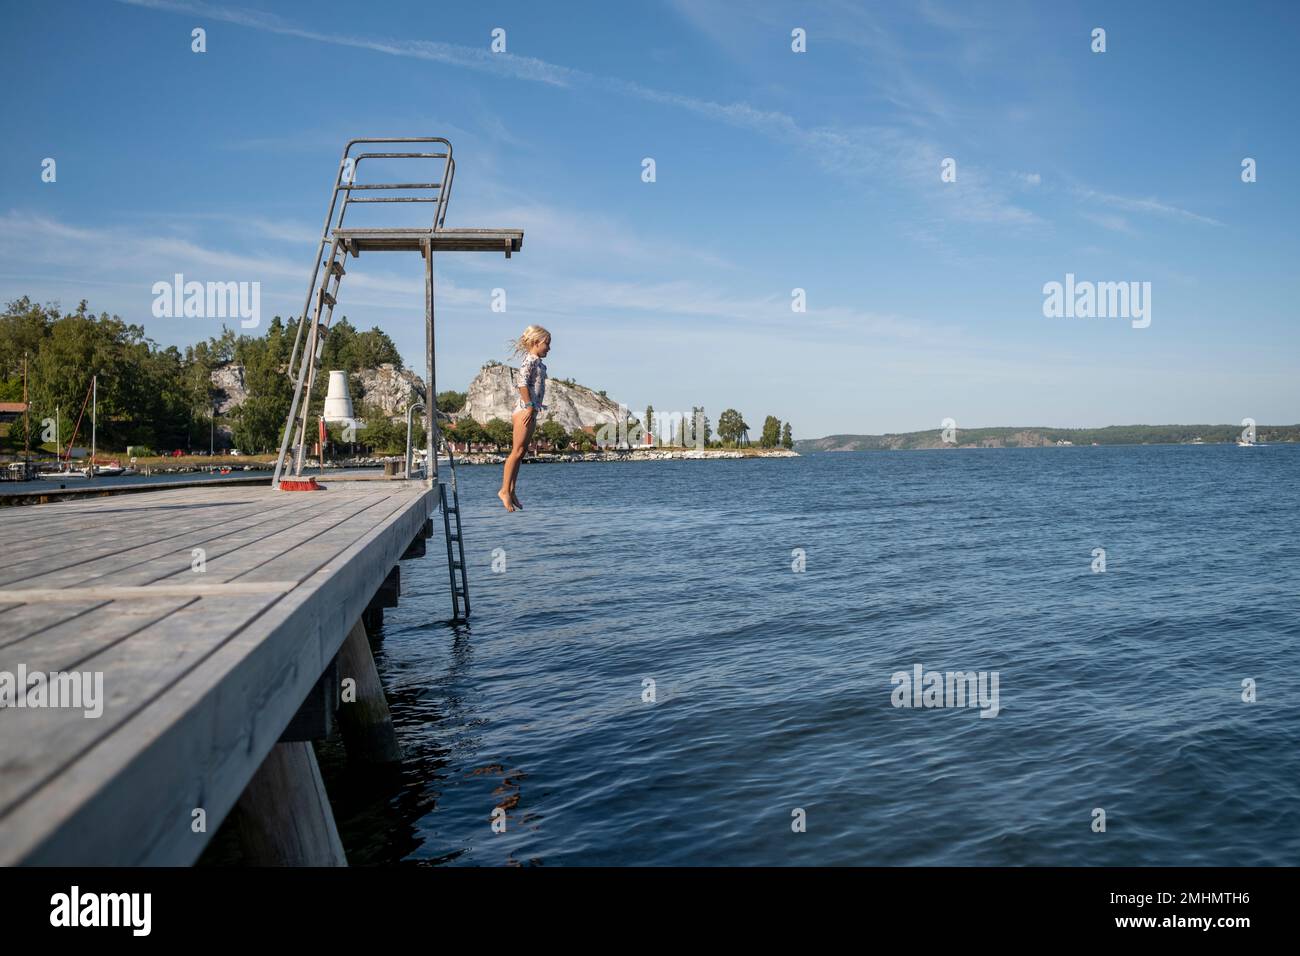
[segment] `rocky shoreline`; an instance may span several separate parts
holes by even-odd
[[[629,461],[693,460],[712,460],[758,458],[791,458],[800,457],[799,453],[785,449],[754,449],[736,450],[730,449],[674,450],[645,448],[622,451],[612,451],[581,453],[550,453],[527,456],[524,461],[530,463],[563,463]],[[507,455],[475,453],[468,455],[457,455],[457,464],[502,464]]]
[[[573,452],[539,453],[524,458],[527,463],[561,463],[684,460],[723,460],[753,458],[800,458],[799,453],[785,449],[693,449],[683,450],[647,448],[582,453]],[[251,460],[247,457],[222,460],[220,464],[189,461],[170,464],[164,459],[137,465],[137,475],[212,473],[223,472],[233,474],[274,471],[274,459],[260,456]],[[401,465],[401,456],[363,457],[327,462],[324,467],[325,472],[345,469],[368,468],[381,468],[390,463]],[[502,465],[507,454],[475,452],[467,454],[456,453],[457,464],[476,465]],[[321,468],[319,462],[309,458],[304,464],[304,471],[315,472]]]

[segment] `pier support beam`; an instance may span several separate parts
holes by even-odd
[[[237,804],[239,837],[247,863],[258,866],[346,866],[347,862],[311,742],[277,743],[249,783]]]
[[[384,691],[377,672],[364,624],[359,620],[351,630],[338,655],[339,682],[354,680],[356,685],[341,700],[337,714],[349,758],[365,763],[387,764],[400,762],[402,755]],[[347,699],[354,694],[355,699]]]
[[[398,607],[400,592],[400,566],[394,566],[372,598],[362,615],[361,621],[369,635],[377,642],[383,639],[382,629],[384,618],[384,608]]]

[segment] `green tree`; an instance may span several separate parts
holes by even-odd
[[[235,446],[247,453],[265,453],[278,449],[293,394],[293,386],[286,374],[293,333],[285,327],[280,317],[272,318],[265,335],[260,338],[241,337],[237,343],[235,359],[244,365],[245,386],[249,396],[234,416],[233,439]]]
[[[448,391],[438,392],[436,402],[438,410],[447,414],[458,413],[463,409],[467,400],[467,392]]]
[[[365,425],[356,429],[357,442],[376,455],[391,455],[404,453],[406,444],[406,429],[404,420],[400,425],[385,415],[380,407],[373,405],[363,405],[359,411]],[[415,444],[414,428],[411,442]]]
[[[566,449],[569,444],[569,434],[559,423],[552,419],[541,424],[536,431],[539,438],[561,451]]]
[[[780,441],[780,435],[781,423],[779,419],[774,416],[768,415],[765,419],[760,438],[760,447],[765,448],[776,448]]]
[[[793,449],[793,443],[791,424],[787,421],[784,425],[781,440],[781,445],[786,449]]]
[[[511,423],[498,418],[494,418],[483,424],[484,438],[498,450],[504,447],[510,447],[513,442],[513,429]]]
[[[487,441],[483,427],[472,418],[467,416],[461,418],[453,425],[445,429],[448,435],[454,441],[468,445]]]
[[[718,422],[718,436],[727,445],[734,445],[740,442],[742,436],[746,435],[749,427],[744,421],[740,413],[736,409],[728,408],[720,415]]]

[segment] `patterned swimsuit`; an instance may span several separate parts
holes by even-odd
[[[520,368],[515,376],[515,388],[526,387],[531,400],[539,407],[539,411],[545,409],[543,402],[545,396],[547,373],[546,366],[537,356],[530,353],[523,360]],[[522,398],[517,396],[514,411],[515,413],[527,409],[528,405]]]

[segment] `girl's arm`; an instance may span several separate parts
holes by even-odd
[[[536,370],[536,360],[534,356],[528,355],[521,364],[516,382],[523,404],[531,406],[532,401],[530,389]]]

